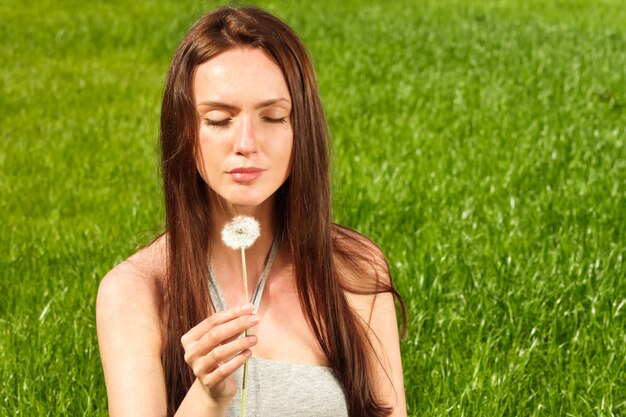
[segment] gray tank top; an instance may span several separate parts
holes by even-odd
[[[248,369],[246,395],[246,417],[348,417],[346,400],[341,385],[334,375],[332,369],[328,367],[279,361],[252,357],[248,362]],[[274,241],[266,266],[251,300],[257,313],[261,300],[264,287],[277,251],[277,245]],[[227,308],[223,295],[212,269],[209,265],[209,287],[211,300],[216,312]],[[226,417],[240,417],[241,399],[241,390],[239,389],[232,402]],[[242,367],[233,376],[241,388]]]

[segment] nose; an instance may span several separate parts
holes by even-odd
[[[234,145],[236,154],[246,155],[254,153],[257,151],[256,135],[253,120],[253,118],[249,116],[244,116],[242,119],[241,127],[236,134],[235,143]]]

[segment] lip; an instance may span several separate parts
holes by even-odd
[[[236,168],[227,172],[235,182],[249,182],[254,180],[258,178],[263,174],[264,170],[259,168],[253,167],[239,167],[241,168]]]

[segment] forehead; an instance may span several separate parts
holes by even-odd
[[[223,101],[238,105],[248,102],[256,102],[283,97],[290,100],[289,90],[280,67],[259,48],[235,48],[222,53],[197,67],[194,77],[194,94],[196,103],[211,100]]]

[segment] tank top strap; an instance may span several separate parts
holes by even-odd
[[[209,276],[208,275],[209,291],[210,301],[213,307],[213,311],[216,312],[226,310],[225,300],[220,287],[215,276],[215,274],[209,262],[208,268]]]
[[[261,302],[263,291],[278,249],[277,239],[274,238],[266,264],[256,288],[251,301],[254,306],[254,312],[257,312]],[[209,294],[214,311],[219,311],[226,310],[228,307],[214,272],[209,262],[208,271]]]
[[[252,298],[252,302],[254,306],[254,313],[257,313],[260,305],[264,289],[266,282],[276,255],[278,246],[276,237],[274,239],[272,245],[265,268],[262,274],[256,289],[254,293]]]

